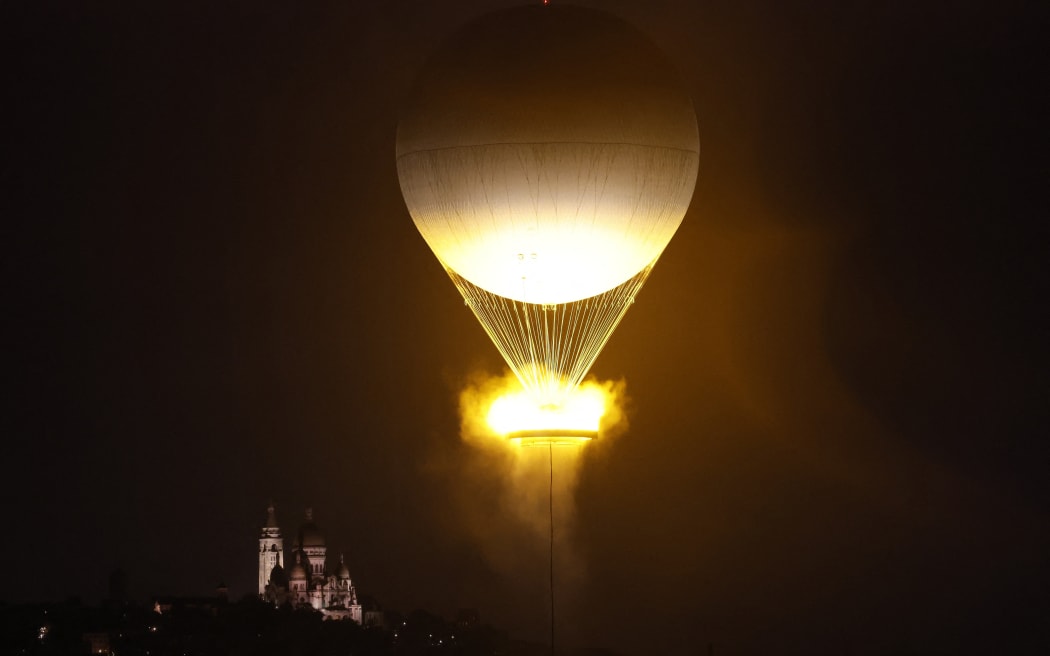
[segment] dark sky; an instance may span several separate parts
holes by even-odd
[[[1040,3],[635,1],[581,2],[616,13],[650,35],[674,61],[697,106],[701,144],[700,180],[684,224],[593,371],[600,379],[626,379],[631,429],[581,463],[573,542],[582,562],[559,613],[566,644],[614,647],[625,653],[692,653],[712,642],[717,653],[1046,653],[1050,607],[1048,447],[1046,153],[1046,11]],[[236,597],[255,590],[257,532],[272,497],[287,535],[310,505],[334,552],[344,551],[359,590],[405,612],[419,606],[448,615],[465,606],[522,637],[544,639],[546,618],[543,550],[521,546],[521,577],[494,567],[465,526],[486,512],[494,539],[520,540],[522,533],[463,471],[478,458],[458,437],[457,394],[474,371],[501,372],[502,362],[413,226],[401,199],[393,157],[398,112],[426,55],[459,24],[512,1],[252,2],[2,2],[0,20],[4,55],[0,200],[5,355],[2,598],[9,601],[104,597],[109,572],[124,568],[134,596],[208,593],[223,579]]]

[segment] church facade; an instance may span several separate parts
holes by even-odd
[[[267,522],[262,528],[259,540],[259,594],[261,599],[276,605],[290,605],[294,607],[311,607],[323,613],[327,619],[350,619],[362,624],[362,609],[357,599],[356,591],[341,554],[338,567],[332,572],[327,569],[327,546],[323,535],[314,521],[311,508],[306,510],[304,522],[300,527],[293,542],[289,558],[285,559],[284,542],[272,502],[268,508]]]

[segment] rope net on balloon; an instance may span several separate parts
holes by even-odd
[[[518,301],[493,294],[467,280],[446,266],[447,272],[461,293],[464,299],[523,386],[540,406],[561,404],[567,395],[580,384],[644,284],[652,268],[651,264],[629,280],[606,292],[578,301],[556,304],[540,304]]]

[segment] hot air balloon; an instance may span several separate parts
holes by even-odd
[[[579,385],[633,301],[684,217],[697,177],[699,150],[695,110],[666,58],[646,36],[608,13],[571,6],[530,5],[492,13],[467,25],[441,46],[420,72],[398,126],[397,167],[402,194],[415,225],[536,405],[557,407]]]

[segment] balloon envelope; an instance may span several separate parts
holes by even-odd
[[[679,226],[692,196],[698,165],[698,142],[694,108],[661,52],[639,32],[605,13],[579,8],[536,5],[493,13],[467,26],[443,46],[421,73],[398,130],[397,163],[402,192],[417,228],[444,266],[488,293],[522,302],[545,305],[569,303],[601,294],[626,283],[655,262]]]

